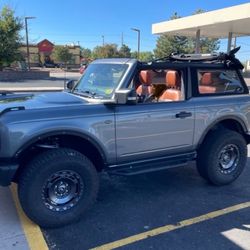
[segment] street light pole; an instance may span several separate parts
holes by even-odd
[[[25,24],[26,36],[26,40],[27,54],[28,68],[29,71],[30,69],[30,57],[29,48],[28,33],[28,25],[27,20],[29,19],[33,19],[36,17],[25,17]]]
[[[137,56],[138,61],[140,57],[140,30],[136,28],[131,28],[131,30],[136,31],[138,34],[138,45]]]

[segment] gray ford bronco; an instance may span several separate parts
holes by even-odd
[[[248,89],[241,73],[242,65],[235,57],[236,49],[228,54],[221,53],[216,55],[175,55],[149,62],[140,62],[134,59],[99,59],[90,64],[78,82],[68,81],[68,91],[55,93],[25,94],[2,93],[0,109],[0,184],[7,187],[12,182],[17,182],[19,200],[28,217],[38,224],[45,227],[56,227],[68,224],[80,218],[96,199],[99,186],[98,173],[102,171],[119,175],[132,175],[186,165],[191,161],[196,161],[198,171],[203,178],[214,185],[224,185],[233,182],[242,172],[246,164],[247,156],[247,145],[250,141],[250,98]]]

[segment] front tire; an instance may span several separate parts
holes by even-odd
[[[232,182],[237,179],[242,172],[246,164],[247,158],[247,145],[245,140],[242,135],[234,131],[229,130],[225,129],[220,129],[210,133],[199,150],[197,160],[197,168],[200,175],[211,183],[217,185],[223,185],[228,184]]]
[[[98,192],[99,184],[99,178],[96,169],[89,159],[77,151],[71,149],[61,148],[57,149],[49,150],[35,157],[22,172],[19,178],[18,191],[19,199],[23,209],[29,218],[42,227],[57,227],[69,224],[79,219],[95,200]]]

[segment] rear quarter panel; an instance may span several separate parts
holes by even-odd
[[[196,97],[192,98],[192,102],[194,102],[195,112],[195,126],[194,141],[194,145],[196,148],[200,140],[206,133],[210,127],[223,120],[230,119],[234,119],[241,123],[241,124],[246,134],[250,132],[249,123],[250,125],[250,97],[247,93],[243,95],[216,96],[210,96]]]

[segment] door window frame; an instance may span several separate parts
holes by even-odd
[[[232,68],[214,67],[191,67],[190,71],[191,73],[192,91],[192,95],[193,97],[212,96],[221,96],[249,94],[249,91],[244,79],[242,76],[241,72],[237,69]],[[218,70],[224,71],[229,70],[236,72],[237,75],[243,88],[243,90],[241,93],[233,92],[228,92],[208,93],[200,93],[199,90],[199,84],[198,75],[199,71],[207,71],[212,71],[210,72]]]
[[[134,84],[134,82],[132,83],[135,79],[139,77],[139,72],[143,70],[174,70],[181,71],[184,90],[184,100],[176,101],[174,101],[175,103],[184,102],[190,99],[191,97],[191,80],[189,75],[190,75],[189,71],[190,71],[189,67],[180,65],[167,64],[167,65],[163,63],[158,63],[160,64],[152,65],[138,65],[138,67],[136,69],[129,82],[127,82],[126,88],[134,88],[136,91]],[[145,103],[141,102],[136,104],[144,105],[155,104],[161,105],[160,104],[164,103],[166,104],[168,102],[159,101],[161,102],[151,102]],[[133,86],[130,85],[132,84]]]

